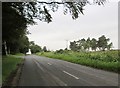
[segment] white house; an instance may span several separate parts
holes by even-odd
[[[26,54],[30,55],[31,54],[31,50],[30,48]]]

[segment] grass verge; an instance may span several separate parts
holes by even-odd
[[[68,61],[74,63],[83,65],[88,66],[95,68],[106,70],[116,72],[118,73],[119,70],[117,69],[120,69],[120,61],[119,63],[120,58],[118,54],[118,51],[107,51],[91,52],[75,52],[67,51],[69,52],[58,53],[54,52],[50,52],[38,53],[36,54],[39,55],[44,56],[57,59]]]
[[[26,54],[20,53],[18,53],[14,55],[18,56],[24,56]]]
[[[12,55],[8,55],[10,56],[3,56],[2,59],[2,83],[4,84],[8,79],[9,78],[10,78],[11,73],[15,71],[17,69],[18,65],[22,63],[23,59],[24,58],[19,58],[18,56],[18,58]]]

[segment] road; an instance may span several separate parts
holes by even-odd
[[[25,60],[22,72],[19,83],[19,86],[117,86],[118,84],[118,74],[101,70],[95,69],[88,67],[72,63],[69,62],[56,59],[52,59],[45,57],[38,56],[34,55],[27,55],[29,56],[25,56]]]

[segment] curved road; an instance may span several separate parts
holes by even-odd
[[[19,83],[19,86],[117,86],[118,84],[118,74],[101,70],[95,69],[88,67],[80,65],[75,64],[68,62],[56,59],[52,59],[45,57],[38,56],[34,55],[27,55],[29,56],[25,56],[25,60],[22,72]]]

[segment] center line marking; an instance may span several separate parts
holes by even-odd
[[[53,65],[49,63],[48,63],[48,65]]]
[[[65,73],[69,75],[70,76],[74,77],[75,79],[79,79],[79,78],[65,71],[62,71]]]
[[[34,61],[37,66],[43,71],[45,70],[39,65],[39,63],[37,61]]]

